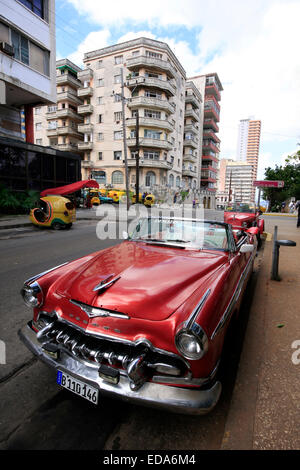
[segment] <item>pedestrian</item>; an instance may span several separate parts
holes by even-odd
[[[177,198],[177,194],[176,192],[173,199],[174,205],[176,202]]]
[[[286,204],[285,202],[282,202],[281,207],[281,211],[283,214]]]
[[[294,203],[292,200],[289,205],[289,212],[292,213],[293,213],[295,209]]]
[[[300,226],[300,200],[298,200],[295,206],[295,207],[298,211],[297,226],[298,229]]]

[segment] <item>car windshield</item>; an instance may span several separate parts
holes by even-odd
[[[226,207],[225,211],[228,212],[250,213],[255,213],[255,209],[254,207],[249,205],[250,204],[242,203],[233,203]]]
[[[207,249],[228,250],[228,237],[226,225],[221,224],[214,222],[184,219],[152,218],[141,218],[138,222],[129,238],[131,240],[178,246],[185,248],[202,249]]]

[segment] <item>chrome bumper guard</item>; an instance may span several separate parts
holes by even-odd
[[[36,332],[27,324],[18,332],[20,338],[27,347],[45,363],[53,368],[67,373],[82,381],[87,383],[100,390],[100,394],[107,395],[146,406],[165,409],[172,412],[195,415],[205,414],[212,410],[218,401],[222,388],[221,383],[217,381],[208,389],[200,389],[184,388],[147,382],[139,389],[135,391],[131,389],[129,381],[127,377],[121,375],[118,384],[112,384],[102,379],[99,375],[99,364],[92,365],[78,360],[64,351],[60,351],[59,357],[55,359],[42,349],[42,344],[38,341]]]

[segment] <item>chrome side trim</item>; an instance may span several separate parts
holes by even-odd
[[[249,272],[249,268],[251,268],[251,264],[255,256],[256,252],[254,250],[240,278],[232,296],[226,309],[210,338],[212,340],[222,329],[227,321],[227,320],[231,313],[233,307],[237,302],[243,288],[245,281],[248,276]]]
[[[43,272],[36,275],[28,279],[23,283],[25,284],[30,284],[30,283],[54,270],[59,268],[69,263],[70,262],[66,262],[62,264],[61,264]]]
[[[158,384],[151,382],[145,382],[141,388],[137,390],[132,390],[128,378],[124,376],[120,375],[120,380],[118,384],[112,384],[103,380],[99,375],[98,367],[91,367],[86,364],[84,364],[62,351],[58,359],[53,358],[44,351],[41,344],[37,340],[36,333],[27,325],[18,332],[20,338],[28,348],[44,362],[54,369],[63,371],[80,380],[91,385],[100,390],[100,394],[107,395],[135,403],[167,410],[172,412],[195,415],[199,415],[207,413],[213,409],[219,400],[222,388],[221,384],[218,380],[209,388],[205,390],[189,388],[184,388]]]
[[[191,329],[199,313],[203,307],[211,291],[210,289],[206,289],[208,290],[206,291],[198,304],[192,312],[187,321],[185,327],[187,330]]]

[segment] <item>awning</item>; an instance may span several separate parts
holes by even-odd
[[[93,180],[85,180],[67,185],[54,188],[51,188],[43,190],[40,194],[41,198],[47,195],[62,195],[62,196],[73,193],[82,189],[83,188],[99,188],[99,185],[97,181]]]

